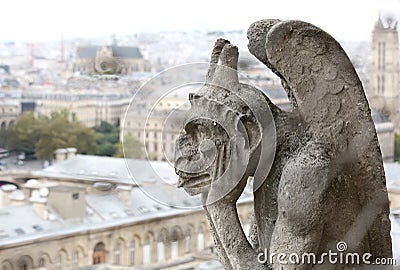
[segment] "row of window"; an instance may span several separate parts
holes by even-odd
[[[156,249],[152,252],[151,238],[148,235],[140,248],[138,241],[133,240],[129,243],[127,256],[129,265],[137,265],[136,259],[138,259],[137,249],[141,248],[142,253],[142,264],[144,265],[149,264],[154,261],[161,262],[167,259],[166,249],[167,241],[167,237],[165,233],[159,236],[153,248]],[[182,238],[183,252],[186,253],[194,252],[195,250],[191,250],[192,246],[192,241],[197,240],[196,251],[203,251],[205,247],[205,239],[203,230],[200,226],[199,232],[195,235],[196,239],[193,239],[189,229]],[[102,242],[98,242],[94,248],[92,260],[93,264],[99,264],[106,263],[106,256],[107,252],[105,244]],[[121,265],[124,251],[123,243],[119,240],[115,245],[112,254],[112,258],[109,263],[116,265]],[[170,245],[170,258],[177,258],[179,255],[179,240],[178,232],[174,229],[169,243]],[[33,261],[29,256],[23,255],[18,261],[17,266],[17,270],[28,270],[33,268]],[[54,265],[56,270],[66,270],[67,255],[62,251],[55,257]],[[83,253],[76,250],[72,254],[72,270],[78,270],[82,263]],[[47,264],[49,261],[44,257],[39,258],[38,265],[38,269],[46,269]],[[13,270],[12,265],[7,261],[2,264],[1,270]],[[157,256],[154,258],[151,256]]]

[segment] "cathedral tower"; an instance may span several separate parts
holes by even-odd
[[[400,130],[400,111],[399,107],[400,87],[399,77],[400,73],[399,62],[399,46],[397,26],[397,22],[387,19],[385,23],[379,18],[374,27],[372,35],[372,44],[369,86],[368,89],[368,94],[371,105],[381,112],[389,116],[396,126],[396,130]]]

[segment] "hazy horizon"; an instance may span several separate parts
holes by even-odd
[[[331,34],[337,39],[353,41],[365,41],[370,39],[372,28],[380,13],[383,18],[389,16],[396,20],[400,20],[400,0],[375,0],[371,1],[355,0],[320,1],[314,0],[308,0],[298,1],[294,0],[266,1],[259,3],[254,0],[250,0],[239,4],[233,1],[217,1],[205,0],[201,2],[161,1],[148,0],[139,3],[131,1],[115,0],[111,2],[86,0],[87,1],[43,0],[32,1],[26,0],[16,0],[3,3],[4,14],[0,17],[2,32],[0,36],[0,42],[35,42],[60,40],[62,36],[66,39],[82,38],[87,39],[115,35],[119,36],[130,35],[137,33],[153,33],[169,31],[212,31],[245,30],[252,22],[267,18],[292,19],[301,19],[317,25]]]

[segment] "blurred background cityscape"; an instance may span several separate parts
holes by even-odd
[[[169,81],[161,79],[154,85],[148,82],[166,69],[193,62],[208,62],[213,44],[218,37],[225,37],[240,48],[239,71],[243,79],[259,87],[276,104],[284,110],[291,110],[287,97],[277,77],[247,52],[246,27],[253,21],[267,17],[297,18],[309,21],[323,28],[339,40],[351,59],[363,83],[372,111],[384,162],[390,201],[394,257],[400,262],[400,134],[400,64],[398,24],[400,17],[400,1],[346,1],[333,2],[316,10],[312,8],[318,2],[308,1],[294,2],[286,1],[278,7],[267,3],[261,10],[256,3],[218,3],[211,13],[211,2],[191,7],[183,7],[186,12],[176,12],[184,4],[174,3],[168,6],[150,1],[142,5],[118,1],[111,6],[89,1],[81,4],[75,1],[58,6],[45,0],[32,3],[16,1],[4,6],[1,22],[6,29],[0,36],[0,270],[57,269],[221,269],[198,197],[191,197],[174,186],[177,179],[171,162],[175,141],[181,130],[188,97],[186,93],[171,93],[157,101],[159,93],[150,90],[169,87]],[[250,184],[238,202],[240,220],[245,231],[249,231],[252,208],[252,193]],[[193,81],[204,80],[205,74],[191,74]],[[129,16],[135,17],[136,23],[142,26],[132,25]],[[147,194],[146,189],[156,196],[156,200]],[[365,12],[356,11],[364,4]],[[139,91],[145,85],[150,91]]]

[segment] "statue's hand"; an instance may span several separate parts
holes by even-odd
[[[246,185],[248,177],[248,168],[250,152],[246,139],[238,134],[233,138],[231,138],[229,146],[230,150],[230,154],[224,157],[221,161],[217,163],[216,177],[213,179],[207,192],[204,192],[203,199],[203,203],[209,204],[218,203],[226,204],[231,203],[235,204],[241,195]]]

